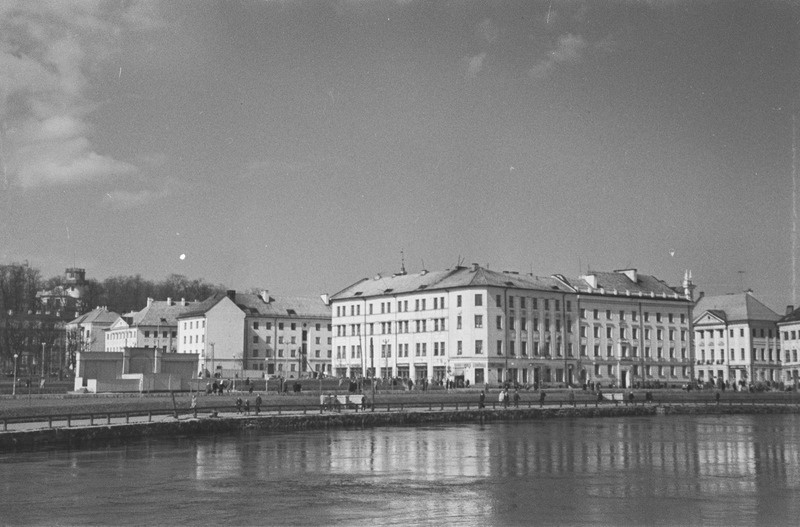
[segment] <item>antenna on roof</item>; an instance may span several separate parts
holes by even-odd
[[[425,270],[426,268],[424,263],[424,259],[421,258],[422,269]]]
[[[407,274],[404,265],[404,252],[402,248],[401,250],[401,267],[400,274],[403,275]]]

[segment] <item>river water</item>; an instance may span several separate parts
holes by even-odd
[[[275,433],[254,432],[214,437],[162,439],[71,451],[57,450],[0,454],[0,524],[27,524],[246,525],[678,525],[800,525],[800,416],[753,416],[683,416],[555,420],[407,428],[403,427]]]

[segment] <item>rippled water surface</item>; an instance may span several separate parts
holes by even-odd
[[[431,427],[260,433],[190,439],[159,440],[82,450],[0,454],[1,524],[294,525],[551,525],[800,525],[800,416],[673,417],[578,419]]]

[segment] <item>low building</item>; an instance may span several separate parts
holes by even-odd
[[[781,378],[781,344],[777,324],[780,316],[755,298],[751,291],[741,293],[701,297],[695,305],[694,329],[696,352],[696,374],[698,382],[715,384],[726,383],[741,387],[753,384],[778,382]]]
[[[271,296],[267,290],[257,294],[243,293],[230,290],[225,293],[215,294],[178,316],[177,352],[182,353],[198,353],[201,358],[201,371],[205,376],[216,375],[228,378],[241,378],[279,375],[288,378],[312,377],[331,374],[331,308],[320,298]]]
[[[190,303],[183,299],[176,301],[170,298],[165,301],[157,301],[149,297],[146,306],[140,311],[128,313],[119,317],[106,331],[105,342],[105,351],[121,352],[126,348],[154,348],[159,349],[163,352],[177,352],[177,317],[197,303]]]

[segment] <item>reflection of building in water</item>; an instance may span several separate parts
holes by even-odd
[[[215,441],[207,443],[203,442],[197,445],[196,452],[196,478],[198,482],[207,481],[214,486],[214,480],[218,480],[236,477],[241,471],[243,462],[241,452],[236,448],[230,448],[231,444],[229,441]]]

